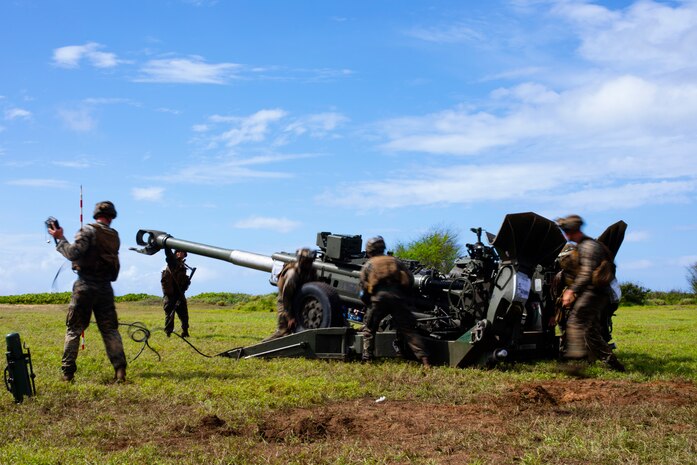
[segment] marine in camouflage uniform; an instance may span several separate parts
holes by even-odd
[[[191,281],[187,273],[187,269],[185,262],[186,252],[178,250],[174,252],[169,248],[165,248],[165,252],[167,265],[162,272],[161,279],[161,285],[163,293],[163,305],[165,316],[165,333],[169,336],[173,332],[175,312],[180,319],[182,330],[181,337],[189,337],[189,320],[187,300],[185,296],[185,292],[189,287]]]
[[[293,302],[297,293],[305,283],[317,280],[316,272],[312,265],[315,258],[315,252],[307,248],[301,248],[296,251],[296,260],[287,264],[280,273],[277,284],[278,289],[277,308],[277,330],[270,336],[263,341],[267,341],[282,337],[291,333],[295,326],[295,315],[293,307]]]
[[[406,291],[413,285],[413,276],[404,264],[395,257],[384,255],[385,243],[381,235],[369,240],[366,246],[366,253],[369,258],[361,270],[360,275],[361,297],[367,308],[364,319],[362,357],[362,361],[371,361],[374,355],[375,335],[381,322],[386,316],[391,315],[393,324],[399,336],[405,338],[408,345],[414,354],[426,367],[430,366],[424,343],[416,328],[416,320],[412,312],[412,308],[405,296]]]
[[[120,269],[118,254],[120,243],[118,232],[110,227],[111,222],[116,216],[116,211],[111,201],[97,203],[93,217],[97,222],[83,226],[76,235],[74,243],[70,244],[64,236],[62,228],[49,229],[49,233],[57,240],[56,248],[64,256],[73,263],[73,269],[77,271],[78,277],[74,284],[66,322],[66,332],[62,365],[63,379],[71,382],[77,369],[76,361],[78,354],[81,333],[87,328],[93,312],[110,361],[115,369],[115,379],[120,382],[125,381],[127,363],[120,334],[118,330],[118,322],[111,282],[116,280]]]
[[[560,227],[568,239],[577,243],[578,268],[569,278],[569,285],[562,295],[562,304],[566,307],[571,307],[566,327],[566,357],[573,359],[601,360],[610,368],[624,372],[624,367],[618,360],[603,335],[601,327],[601,316],[610,305],[611,293],[609,284],[614,276],[614,267],[610,253],[605,246],[581,232],[583,221],[578,215],[572,215],[557,221]]]

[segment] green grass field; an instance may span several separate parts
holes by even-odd
[[[161,330],[164,315],[158,305],[129,302],[117,304],[121,322],[142,322],[153,331],[149,343],[162,357],[147,349],[129,365],[127,384],[112,384],[113,373],[95,324],[87,330],[86,350],[80,352],[75,382],[60,382],[60,362],[64,333],[65,305],[0,305],[0,333],[18,332],[31,350],[38,394],[17,406],[8,391],[0,400],[0,464],[110,464],[363,463],[564,463],[667,464],[697,462],[697,306],[621,307],[614,324],[619,358],[627,365],[628,373],[613,373],[598,365],[588,368],[586,379],[570,378],[552,361],[505,366],[495,370],[435,368],[427,372],[414,362],[394,360],[367,365],[306,359],[240,360],[202,357],[177,337],[167,338]],[[276,314],[258,309],[254,311],[210,305],[191,305],[191,342],[207,355],[254,343],[273,332]],[[143,346],[129,338],[126,326],[121,330],[128,359],[135,357]],[[385,396],[386,400],[376,405],[375,399]]]

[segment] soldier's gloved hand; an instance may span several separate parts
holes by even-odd
[[[64,231],[62,227],[58,227],[57,229],[50,229],[52,228],[47,229],[48,233],[54,238],[57,240],[60,240],[64,238]]]
[[[562,296],[562,306],[566,308],[570,307],[573,303],[576,298],[576,295],[573,290],[569,289],[568,289],[566,290],[565,290]]]

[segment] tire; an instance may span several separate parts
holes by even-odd
[[[345,326],[344,319],[341,310],[340,300],[337,291],[326,283],[320,282],[310,282],[303,285],[294,300],[293,307],[296,320],[296,324],[295,333],[302,330]]]

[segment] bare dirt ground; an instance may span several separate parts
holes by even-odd
[[[480,398],[477,402],[458,405],[385,400],[365,399],[335,403],[313,408],[300,408],[277,412],[264,418],[256,424],[239,430],[229,426],[226,421],[214,415],[201,418],[198,423],[161,440],[168,446],[182,445],[189,441],[202,442],[215,435],[245,437],[254,442],[257,456],[265,456],[271,463],[284,456],[296,456],[304,451],[337,451],[342,445],[353,444],[359,450],[403,454],[405,463],[416,457],[421,461],[449,464],[467,463],[474,460],[486,463],[514,463],[520,460],[523,442],[529,450],[530,442],[542,442],[545,432],[535,433],[535,425],[568,427],[569,421],[592,427],[594,421],[604,421],[623,418],[630,422],[643,422],[646,429],[655,428],[658,434],[694,434],[695,423],[665,422],[662,413],[677,408],[697,405],[697,386],[690,382],[662,381],[643,383],[620,381],[578,379],[528,383],[509,389],[506,393]]]

